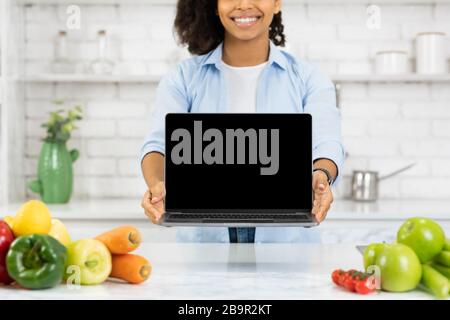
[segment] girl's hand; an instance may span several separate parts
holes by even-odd
[[[325,220],[327,213],[330,208],[331,204],[333,201],[333,195],[330,187],[328,183],[326,174],[321,171],[315,171],[313,174],[313,180],[312,184],[313,190],[313,205],[312,214],[314,214],[316,218],[319,223]]]
[[[150,218],[153,223],[157,223],[164,213],[165,209],[164,205],[164,201],[166,193],[164,182],[160,181],[155,184],[147,191],[145,193],[141,202],[141,206],[144,210],[146,215]]]

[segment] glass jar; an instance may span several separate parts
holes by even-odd
[[[67,35],[66,31],[61,30],[56,37],[54,43],[54,59],[51,64],[51,71],[54,73],[73,73],[75,69],[74,64],[70,61],[68,53],[67,44]]]
[[[90,63],[90,73],[99,75],[104,74],[113,74],[115,64],[112,60],[108,59],[108,45],[107,38],[105,30],[99,30],[97,34],[98,57]]]

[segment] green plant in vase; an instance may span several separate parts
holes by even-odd
[[[38,179],[28,183],[29,190],[39,194],[45,203],[67,203],[70,199],[72,193],[73,181],[73,162],[77,160],[79,153],[78,149],[67,150],[67,142],[70,138],[72,132],[76,129],[75,122],[82,119],[82,110],[80,106],[76,106],[65,114],[63,109],[50,113],[49,121],[41,125],[46,128],[47,134],[42,145],[39,158],[37,175]],[[54,102],[59,105],[63,102]]]

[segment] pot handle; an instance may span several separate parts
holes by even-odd
[[[417,164],[418,163],[413,163],[407,166],[397,170],[393,172],[379,178],[379,180],[383,180],[391,177],[396,175],[409,169]]]

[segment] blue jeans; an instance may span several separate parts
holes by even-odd
[[[255,241],[255,229],[254,227],[252,228],[228,228],[229,234],[230,243],[254,243]]]

